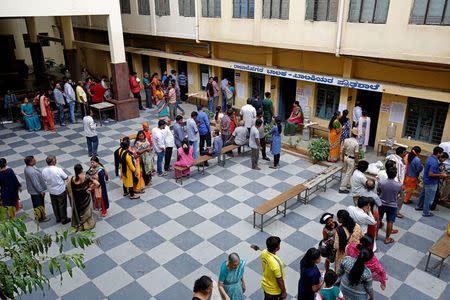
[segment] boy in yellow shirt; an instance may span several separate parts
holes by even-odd
[[[272,237],[267,238],[266,243],[267,248],[261,252],[261,258],[263,271],[263,275],[262,279],[261,284],[264,290],[264,300],[281,300],[287,297],[286,291],[284,283],[284,275],[285,277],[284,265],[280,258],[275,254],[280,248],[281,238],[274,236],[270,236]]]

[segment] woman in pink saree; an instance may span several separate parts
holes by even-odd
[[[382,290],[385,290],[386,286],[386,282],[387,278],[386,273],[383,267],[380,263],[375,255],[373,255],[373,258],[365,263],[366,267],[371,271],[372,275],[372,279],[375,281],[379,281]],[[372,236],[365,234],[361,239],[358,245],[353,243],[348,245],[346,248],[346,254],[351,257],[358,257],[359,253],[362,248],[369,248],[373,244],[374,240]]]
[[[177,154],[178,160],[174,163],[174,167],[179,167],[187,168],[187,169],[183,171],[179,171],[175,168],[174,168],[175,172],[175,176],[178,180],[181,176],[186,176],[190,174],[190,168],[194,163],[193,152],[193,148],[189,145],[187,140],[183,140],[182,145],[177,151],[178,156]]]

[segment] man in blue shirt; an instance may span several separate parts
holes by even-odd
[[[62,126],[66,126],[65,122],[64,121],[64,111],[65,101],[64,96],[61,90],[61,86],[60,83],[56,83],[55,88],[53,91],[54,98],[59,110],[59,114],[60,124]]]
[[[181,115],[177,115],[176,118],[176,122],[173,126],[174,136],[174,141],[177,148],[177,149],[181,147],[182,145],[182,143],[185,138],[185,133],[182,126],[183,121],[183,117]]]
[[[435,147],[433,151],[433,155],[427,158],[424,169],[423,182],[423,188],[420,194],[417,205],[415,209],[419,211],[423,209],[423,217],[429,217],[434,215],[430,211],[430,207],[434,199],[437,190],[439,177],[447,178],[446,173],[439,173],[439,163],[438,159],[442,156],[443,148],[439,147]]]
[[[205,148],[205,141],[207,146],[207,147],[211,147],[211,131],[209,119],[208,115],[203,111],[205,111],[205,107],[201,105],[198,105],[198,115],[196,121],[197,121],[198,129],[200,136],[200,154]]]
[[[223,140],[219,137],[220,133],[221,132],[217,129],[215,129],[213,133],[214,140],[213,143],[213,147],[208,147],[200,153],[202,154],[200,155],[207,155],[215,157],[219,156],[222,150],[223,144]],[[205,166],[207,165],[206,163]]]
[[[180,89],[180,93],[181,93],[180,97],[182,101],[186,101],[186,94],[188,90],[187,85],[187,78],[183,71],[182,70],[179,76],[178,74],[178,81]]]

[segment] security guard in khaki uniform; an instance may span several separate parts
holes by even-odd
[[[356,127],[351,130],[351,137],[344,140],[342,151],[343,170],[341,171],[346,174],[342,182],[338,193],[349,193],[349,187],[350,179],[354,170],[354,168],[358,163],[359,145],[356,139],[360,134],[359,130]]]

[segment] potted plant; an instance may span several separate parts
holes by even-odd
[[[267,123],[269,124],[264,125],[265,138],[267,144],[269,144],[271,141],[271,136],[273,135],[269,134],[269,133],[271,129],[272,129],[274,125],[271,123]]]
[[[320,139],[315,139],[311,141],[307,148],[308,152],[308,154],[310,157],[312,161],[316,162],[323,161],[327,159],[329,154],[329,146],[328,141],[322,138],[318,138]]]

